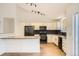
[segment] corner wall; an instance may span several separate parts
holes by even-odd
[[[79,12],[79,4],[75,3],[77,4],[70,4],[66,9],[66,17],[67,17],[65,21],[64,19],[64,25],[66,29],[67,35],[67,39],[64,40],[64,51],[66,52],[67,56],[73,56],[74,54],[74,50],[73,43],[74,45],[73,41],[74,43],[73,34],[73,22],[72,24],[73,17],[76,12]]]

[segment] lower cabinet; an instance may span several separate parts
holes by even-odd
[[[48,43],[52,43],[56,44],[59,48],[64,50],[65,48],[65,42],[66,44],[65,40],[67,40],[63,37],[60,37],[56,35],[47,35],[47,41]]]
[[[37,53],[35,52],[40,52],[40,41],[39,43],[40,40],[36,38],[37,39],[3,39],[3,44],[5,45],[4,48],[5,48],[4,52],[32,52]]]
[[[66,38],[63,38],[62,44],[62,48],[66,54],[66,51],[67,47],[66,49],[67,45]]]
[[[58,45],[58,36],[54,35],[47,35],[47,42],[50,43],[56,43],[54,44]]]

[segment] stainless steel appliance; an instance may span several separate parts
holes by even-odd
[[[47,43],[47,30],[46,32],[47,28],[46,26],[40,26],[39,28],[40,32],[39,30],[40,38],[40,43]]]
[[[24,36],[34,36],[34,26],[24,26]]]

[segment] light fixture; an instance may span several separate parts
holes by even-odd
[[[61,20],[62,19],[63,20],[67,18],[64,16],[60,16],[56,18]]]
[[[34,3],[25,3],[31,6],[37,7],[38,6]]]
[[[45,16],[45,14],[40,12],[41,11],[36,11],[32,10],[32,13],[39,14],[37,15]]]
[[[45,16],[45,13],[43,13],[37,10],[36,12],[36,10],[32,10],[31,12],[42,16]],[[36,9],[37,5],[38,4],[33,3],[25,3],[30,6],[34,6]]]

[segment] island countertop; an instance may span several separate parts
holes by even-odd
[[[22,53],[40,53],[40,40],[39,36],[26,36],[16,35],[14,36],[10,36],[0,37],[0,49],[1,47],[0,51],[0,55],[4,54],[2,53],[8,53],[6,52],[11,53],[17,53],[15,52]]]
[[[0,39],[36,39],[41,37],[39,36],[10,36],[6,37],[0,37]]]

